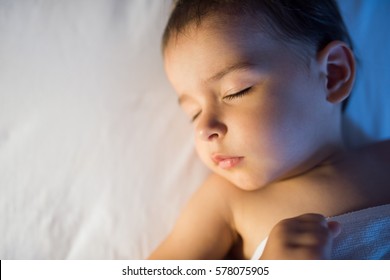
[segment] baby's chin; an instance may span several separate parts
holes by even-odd
[[[272,177],[267,178],[258,176],[254,177],[244,173],[229,174],[225,174],[218,172],[219,177],[220,176],[238,188],[245,191],[255,191],[263,189],[275,182],[275,178],[270,178]]]
[[[271,182],[261,183],[250,181],[252,180],[243,181],[245,180],[232,180],[231,183],[235,185],[238,188],[245,191],[257,191],[265,188],[269,185],[273,183]]]

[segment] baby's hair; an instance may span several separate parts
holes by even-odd
[[[332,0],[176,0],[175,4],[165,29],[162,40],[162,48],[165,49],[172,38],[178,36],[186,31],[186,28],[193,24],[200,26],[204,20],[209,17],[220,16],[228,19],[235,18],[248,17],[255,20],[256,26],[258,26],[269,35],[280,40],[288,42],[301,42],[306,49],[308,48],[317,52],[321,50],[330,42],[336,40],[343,41],[353,50],[353,44],[341,15],[336,1]],[[344,111],[347,102],[344,100],[342,107]]]

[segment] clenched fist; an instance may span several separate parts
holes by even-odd
[[[260,259],[265,260],[274,260],[278,259],[291,260],[311,260],[330,259],[333,240],[340,232],[340,225],[336,222],[327,222],[324,216],[317,214],[305,214],[300,216],[282,220],[274,226],[270,234],[264,251]]]

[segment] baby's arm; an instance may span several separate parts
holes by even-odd
[[[223,186],[215,176],[211,176],[197,192],[196,192],[182,212],[173,230],[166,240],[149,256],[149,259],[223,259],[228,252],[235,240],[234,234],[231,225],[231,219],[229,207],[225,200],[224,195]]]
[[[265,260],[275,259],[302,260],[309,260],[330,259],[332,245],[333,239],[340,233],[340,225],[336,222],[327,222],[323,216],[318,214],[305,214],[298,217],[282,220],[272,229],[268,239],[267,244],[260,259]]]

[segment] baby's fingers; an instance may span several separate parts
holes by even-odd
[[[328,224],[328,227],[333,236],[333,238],[337,237],[341,232],[341,226],[339,222],[334,221],[330,221],[326,224]]]
[[[340,226],[338,222],[333,221],[327,222],[325,217],[323,215],[310,213],[291,218],[282,220],[272,229],[262,259],[329,259],[331,254],[331,250],[334,238],[340,233]]]

